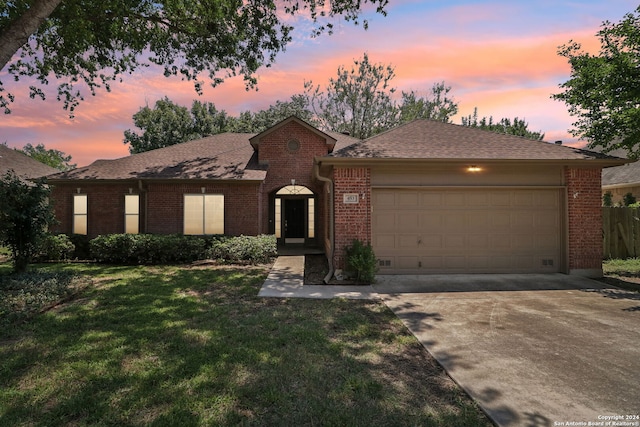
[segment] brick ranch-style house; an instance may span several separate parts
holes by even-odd
[[[574,148],[435,121],[416,120],[363,141],[335,132],[324,132],[293,116],[258,134],[220,134],[114,160],[96,160],[92,165],[49,176],[59,232],[85,234],[89,237],[110,233],[205,234],[248,235],[275,234],[281,246],[320,247],[326,254],[332,269],[345,267],[345,247],[355,239],[371,243],[379,263],[379,274],[531,273],[565,273],[596,277],[602,275],[601,178],[602,168],[624,164],[625,160]]]

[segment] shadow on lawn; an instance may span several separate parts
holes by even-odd
[[[19,331],[21,336],[0,349],[0,399],[3,403],[0,424],[66,425],[70,424],[117,425],[311,425],[491,425],[472,402],[458,389],[387,308],[378,302],[335,300],[294,300],[257,298],[257,293],[266,273],[264,269],[224,267],[214,268],[141,268],[107,267],[94,271],[101,288],[36,318]]]

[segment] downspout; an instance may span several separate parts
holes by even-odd
[[[147,234],[148,218],[148,200],[147,193],[143,186],[143,182],[140,178],[138,181],[138,188],[139,194],[143,195],[144,213],[143,224],[144,222],[143,228],[144,226],[143,232]]]
[[[330,242],[327,257],[329,267],[329,271],[323,280],[324,284],[328,284],[334,273],[333,255],[335,250],[334,231],[334,205],[333,182],[330,178],[321,176],[319,170],[319,163],[315,160],[313,169],[315,178],[323,182],[327,185],[329,196],[329,238]]]

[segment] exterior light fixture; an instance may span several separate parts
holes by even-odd
[[[482,170],[479,166],[475,165],[471,165],[467,167],[467,171],[472,173],[476,173],[481,171]]]

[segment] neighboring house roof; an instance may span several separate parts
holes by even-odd
[[[608,168],[603,170],[602,177],[602,186],[605,188],[610,188],[631,186],[640,184],[640,162],[635,161],[624,165]],[[626,158],[628,154],[626,150],[622,149],[618,149],[610,152],[610,155]]]
[[[0,143],[0,176],[5,174],[12,169],[16,175],[26,179],[39,178],[59,171],[58,170],[42,163],[12,148],[10,148]]]
[[[369,158],[402,159],[480,160],[557,160],[562,161],[585,160],[601,160],[621,164],[624,160],[603,154],[535,140],[464,126],[430,120],[416,120],[333,152],[329,157],[360,159]]]

